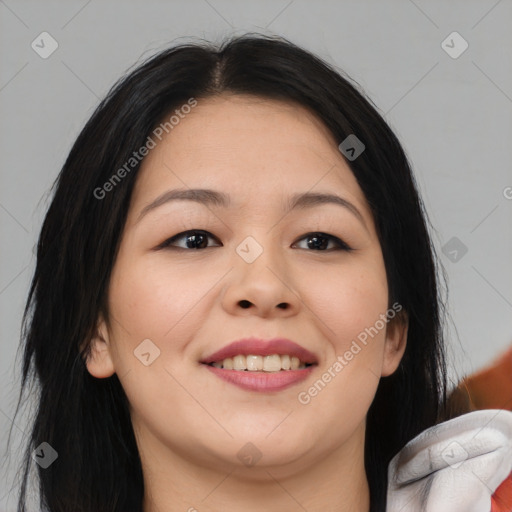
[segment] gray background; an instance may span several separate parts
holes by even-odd
[[[164,1],[71,1],[65,2],[0,0],[0,33],[2,64],[0,70],[0,154],[1,158],[0,217],[1,256],[0,275],[0,443],[2,466],[0,474],[0,510],[14,510],[14,469],[19,459],[17,445],[27,427],[22,417],[17,420],[11,450],[6,449],[7,432],[13,417],[19,373],[15,360],[22,311],[34,265],[33,249],[48,202],[49,190],[77,134],[97,104],[115,80],[140,59],[192,35],[219,42],[225,35],[253,31],[283,35],[346,71],[366,90],[397,134],[410,157],[434,229],[433,238],[449,277],[449,310],[454,323],[446,329],[450,341],[451,375],[454,380],[489,363],[512,342],[512,187],[511,157],[512,121],[511,0],[447,1],[313,1],[293,0],[253,2],[220,0]],[[42,31],[48,31],[60,46],[48,59],[42,59],[30,46]],[[455,60],[444,51],[440,43],[455,30],[470,44],[467,50]],[[468,249],[464,256],[457,247],[457,261],[443,248],[454,236]],[[461,43],[447,41],[457,51]]]

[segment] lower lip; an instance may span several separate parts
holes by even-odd
[[[310,375],[316,365],[312,365],[300,370],[283,370],[278,372],[248,371],[226,370],[209,365],[205,365],[212,373],[224,380],[246,390],[263,392],[276,391],[280,391],[304,380]]]

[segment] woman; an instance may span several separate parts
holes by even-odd
[[[182,45],[159,53],[119,82],[96,110],[75,143],[59,177],[38,245],[37,265],[26,309],[24,385],[35,375],[42,391],[25,464],[38,463],[42,502],[51,511],[98,511],[219,510],[316,510],[384,511],[417,509],[441,503],[457,511],[452,500],[420,486],[433,476],[411,455],[422,453],[435,425],[448,418],[440,300],[435,256],[412,172],[400,144],[380,115],[347,79],[314,56],[288,42],[274,38],[247,36],[230,40],[219,49],[206,44]],[[493,411],[500,418],[492,423],[496,448],[502,455],[490,487],[485,486],[478,497],[491,506],[491,495],[512,470],[506,459],[510,446],[502,439],[512,427],[508,412]],[[466,434],[464,415],[440,426],[446,440]],[[484,428],[489,418],[471,416],[471,424]]]

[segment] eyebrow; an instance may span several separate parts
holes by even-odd
[[[231,204],[230,196],[226,193],[209,189],[177,189],[167,191],[159,196],[153,201],[142,209],[136,221],[137,223],[147,214],[151,211],[169,202],[183,200],[193,201],[208,206],[219,208],[228,208]],[[326,193],[305,192],[296,194],[290,197],[286,205],[286,210],[306,209],[328,204],[332,204],[340,206],[350,211],[367,228],[363,215],[360,212],[351,202],[337,195]]]

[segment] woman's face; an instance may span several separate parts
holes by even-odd
[[[407,326],[396,321],[382,322],[388,308],[388,287],[382,253],[369,207],[356,180],[327,129],[303,107],[254,97],[225,95],[199,102],[146,156],[138,176],[110,284],[108,299],[111,316],[108,328],[102,319],[87,366],[95,377],[118,376],[130,402],[132,420],[143,460],[184,458],[203,467],[228,468],[247,465],[251,454],[258,467],[273,467],[275,476],[296,472],[336,454],[362,454],[365,418],[381,376],[394,372],[405,348]],[[214,371],[200,361],[234,341],[251,337],[263,339],[287,338],[315,355],[316,364],[303,371],[306,378],[276,390],[276,373],[268,374],[275,387],[259,390],[243,388],[218,376],[218,372],[236,372],[228,369]],[[229,204],[188,200],[160,200],[172,190],[208,189],[224,196]],[[306,199],[290,210],[294,198],[304,194],[333,194],[345,200],[345,205]],[[188,233],[165,245],[174,235],[198,229],[202,234]],[[348,252],[338,238],[352,249]]]

